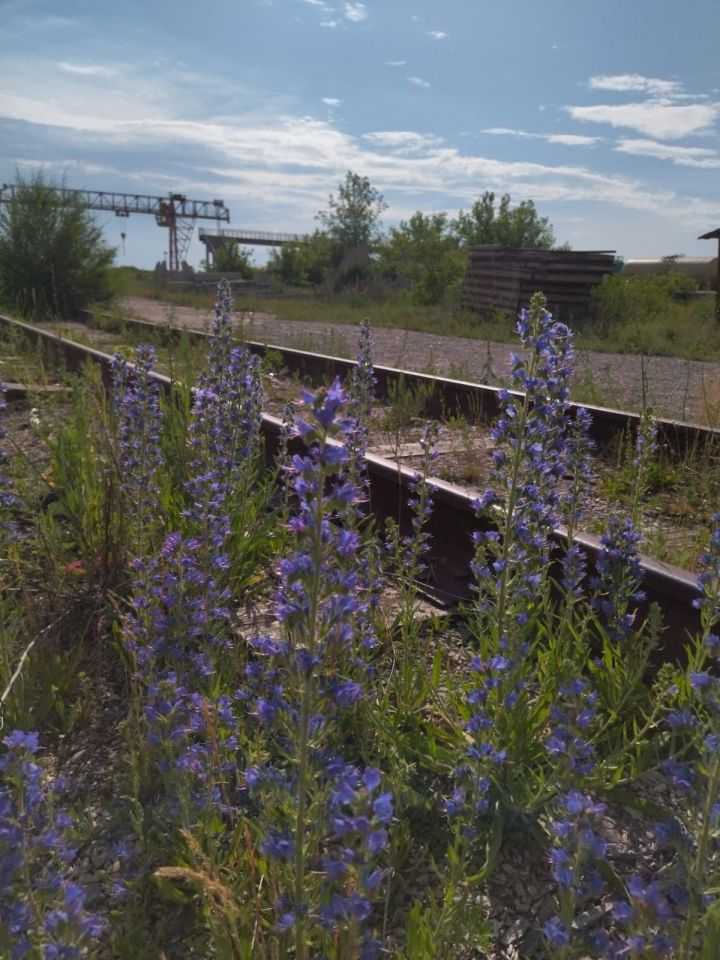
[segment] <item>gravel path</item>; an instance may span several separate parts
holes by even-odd
[[[644,396],[656,414],[660,416],[716,425],[720,424],[720,363],[598,352],[581,350],[576,361],[574,400],[628,410],[641,410]],[[512,347],[508,344],[380,327],[373,327],[374,361],[379,364],[494,384],[506,381],[510,371]],[[236,307],[236,316],[242,320],[244,334],[248,339],[345,356],[353,356],[357,337],[355,328],[341,324],[282,320],[269,313],[243,312]],[[122,306],[132,315],[158,323],[172,322],[176,325],[196,329],[209,328],[214,315],[212,310],[178,307],[145,298],[126,298]]]

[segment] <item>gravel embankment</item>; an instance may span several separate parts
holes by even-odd
[[[720,425],[720,363],[693,361],[664,357],[650,357],[589,351],[581,351],[576,362],[576,397],[585,402],[628,410],[641,410],[644,397],[658,416]],[[508,377],[513,347],[507,344],[374,326],[373,330],[374,358],[377,364],[497,384]],[[284,321],[270,314],[257,312],[244,313],[239,304],[235,310],[247,338],[286,346],[351,356],[355,353],[356,329],[349,325],[303,321]],[[185,307],[171,307],[164,303],[144,298],[126,298],[122,304],[132,315],[152,321],[197,329],[210,328],[214,311]]]

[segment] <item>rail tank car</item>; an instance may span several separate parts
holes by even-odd
[[[687,276],[696,282],[699,288],[707,290],[715,289],[718,275],[718,257],[665,257],[656,259],[641,259],[627,260],[622,267],[621,275],[625,277],[640,276],[655,277],[673,275]]]

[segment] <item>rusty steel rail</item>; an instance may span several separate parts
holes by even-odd
[[[473,597],[470,564],[473,555],[473,532],[485,526],[476,516],[473,505],[474,495],[457,485],[432,479],[434,507],[427,529],[431,536],[428,564],[430,570],[429,591],[441,605],[450,608]],[[641,556],[642,586],[647,598],[646,604],[657,603],[663,612],[665,627],[662,659],[680,658],[687,638],[699,629],[699,614],[692,602],[700,595],[695,574],[645,556]],[[415,472],[370,453],[366,458],[370,487],[370,512],[379,517],[393,517],[404,530],[408,528],[410,515],[407,507]],[[88,360],[102,367],[103,382],[111,383],[113,358],[109,355],[24,323],[0,315],[0,324],[13,328],[35,343],[48,356],[58,361],[61,357],[67,369],[79,371]],[[272,462],[279,441],[281,422],[278,418],[264,414],[262,428],[266,443],[266,454]],[[573,537],[584,552],[590,568],[594,567],[602,548],[599,538],[587,533]],[[326,364],[324,372],[331,375],[346,371],[352,362],[307,354],[319,363]],[[554,532],[555,559],[561,557],[567,543],[567,534],[562,528]],[[164,391],[169,392],[173,383],[167,376],[157,373],[153,376]]]
[[[378,399],[387,399],[400,383],[425,397],[424,415],[440,419],[460,414],[472,422],[490,422],[500,413],[499,387],[451,379],[385,366],[374,366]],[[318,384],[338,376],[344,379],[356,364],[351,360],[261,342],[242,340],[251,351],[261,356],[270,351],[279,356],[287,370]],[[720,452],[720,430],[671,419],[657,419],[658,441],[666,455],[680,459],[692,453],[709,449],[711,444]],[[640,414],[598,406],[570,403],[571,410],[581,406],[591,414],[590,436],[602,451],[628,436],[634,440],[640,421]],[[122,321],[126,328],[149,337],[155,342],[168,338],[175,339],[183,335],[200,343],[209,336],[206,332],[127,318]]]

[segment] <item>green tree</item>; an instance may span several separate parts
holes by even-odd
[[[547,217],[539,217],[532,200],[523,201],[512,208],[510,194],[503,194],[496,208],[496,195],[487,190],[467,214],[462,210],[452,225],[452,229],[462,246],[486,244],[496,244],[506,247],[552,249],[555,242],[553,230]]]
[[[387,206],[381,193],[371,186],[369,179],[348,170],[344,183],[339,184],[337,196],[330,195],[328,199],[328,209],[319,212],[316,217],[321,223],[326,234],[337,246],[341,252],[350,248],[364,245],[370,247],[380,238],[380,218]]]
[[[290,286],[302,286],[309,283],[318,285],[324,281],[334,261],[335,253],[335,245],[326,234],[319,230],[307,236],[303,242],[283,244],[278,250],[272,250],[268,265],[269,271],[281,281]]]
[[[0,299],[25,317],[41,319],[71,316],[92,301],[107,299],[112,295],[110,268],[116,251],[104,242],[101,230],[78,198],[60,192],[63,186],[46,180],[40,171],[26,179],[18,175],[11,200],[0,204]]]
[[[307,275],[303,259],[302,243],[289,243],[283,245],[278,249],[271,250],[268,262],[268,271],[281,282],[289,286],[303,286],[307,281]]]
[[[224,244],[218,248],[215,254],[214,264],[211,266],[207,261],[203,261],[206,271],[213,272],[239,273],[243,279],[252,279],[254,275],[254,270],[251,251],[243,248],[236,240],[227,240]]]
[[[406,277],[412,282],[412,299],[419,304],[433,304],[439,302],[452,287],[462,279],[466,265],[466,254],[459,250],[458,240],[450,233],[448,219],[444,212],[426,215],[418,211],[407,222],[402,221],[397,228],[391,228],[387,239],[380,249],[381,268],[388,277]]]

